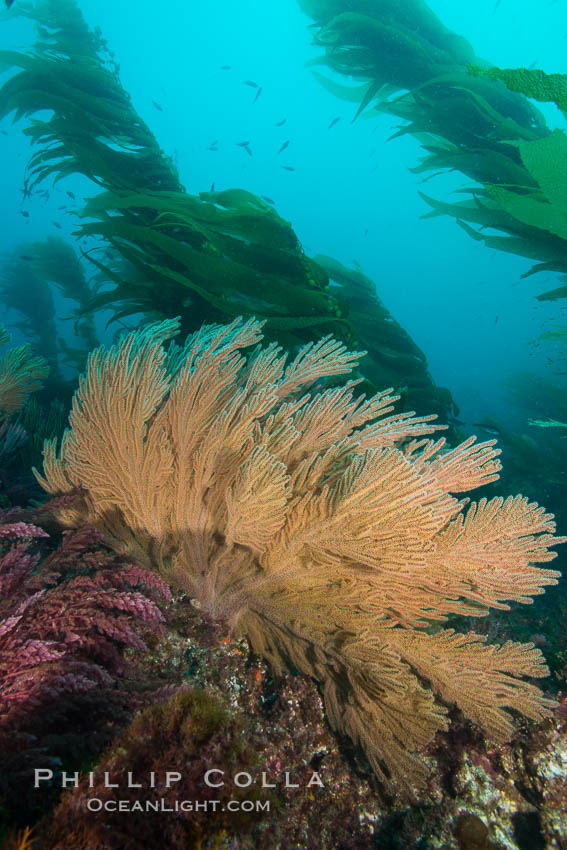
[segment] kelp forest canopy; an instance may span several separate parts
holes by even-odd
[[[445,203],[422,195],[433,208],[429,215],[449,214],[475,239],[491,247],[537,261],[524,277],[539,271],[567,273],[567,136],[559,130],[551,131],[539,109],[526,98],[555,103],[563,112],[567,107],[567,76],[528,69],[502,70],[478,58],[466,39],[448,30],[423,0],[299,0],[300,7],[315,20],[315,42],[325,53],[311,64],[326,66],[352,80],[363,81],[358,86],[339,84],[315,70],[315,75],[325,87],[338,96],[360,104],[355,117],[367,109],[366,116],[387,113],[404,121],[393,137],[410,133],[417,137],[427,155],[413,170],[417,173],[456,170],[481,184],[465,191],[472,197],[457,203]],[[567,285],[539,295],[541,301],[567,297]],[[485,228],[498,231],[503,235],[486,234]]]
[[[176,168],[135,110],[118,77],[118,68],[98,29],[91,32],[74,0],[39,0],[32,9],[22,5],[11,10],[36,20],[38,36],[33,50],[0,52],[0,61],[16,70],[0,89],[0,118],[14,112],[17,118],[30,119],[23,132],[36,147],[27,170],[24,195],[34,193],[42,182],[80,173],[101,188],[78,212],[82,222],[73,235],[96,239],[103,245],[85,253],[99,272],[97,284],[88,299],[80,298],[79,315],[83,317],[102,309],[111,310],[113,321],[141,313],[150,320],[181,315],[182,331],[188,332],[209,321],[222,322],[243,314],[266,320],[265,335],[290,348],[328,334],[371,352],[361,368],[369,390],[391,386],[401,389],[404,408],[448,416],[455,408],[449,392],[432,384],[424,356],[376,297],[374,284],[357,270],[312,260],[305,253],[293,229],[265,200],[241,188],[190,195],[181,183]]]

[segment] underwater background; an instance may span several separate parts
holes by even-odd
[[[519,721],[516,744],[495,751],[467,721],[426,753],[438,763],[427,804],[386,792],[354,745],[332,738],[315,684],[295,658],[281,686],[256,644],[218,632],[185,595],[171,597],[167,582],[121,573],[104,533],[64,532],[74,508],[50,512],[30,466],[41,467],[43,438],[60,437],[88,352],[148,323],[180,317],[183,337],[205,322],[230,322],[237,316],[267,318],[265,337],[295,354],[300,346],[330,333],[351,349],[371,351],[359,371],[367,395],[393,386],[403,411],[440,415],[452,447],[472,435],[498,442],[503,468],[499,482],[481,483],[480,497],[522,493],[555,515],[558,535],[567,534],[567,248],[567,152],[560,141],[536,172],[515,152],[499,174],[501,149],[567,132],[566,76],[534,91],[524,77],[506,87],[499,76],[485,79],[468,65],[566,75],[567,7],[564,0],[479,0],[475,3],[294,0],[153,4],[144,0],[14,3],[0,17],[1,81],[0,314],[12,347],[28,344],[50,367],[29,366],[29,389],[3,416],[26,434],[0,432],[3,526],[27,523],[28,531],[4,533],[3,556],[23,546],[38,560],[27,564],[30,593],[44,587],[34,571],[39,561],[71,584],[48,584],[73,600],[85,575],[112,595],[115,614],[134,617],[139,593],[149,591],[140,637],[109,627],[106,637],[120,646],[110,664],[106,647],[90,659],[123,685],[109,719],[97,704],[90,728],[81,702],[52,713],[47,730],[26,722],[1,732],[3,836],[10,847],[158,847],[162,826],[144,837],[143,820],[126,835],[117,822],[81,821],[71,800],[51,822],[60,795],[54,783],[47,798],[34,797],[17,754],[29,748],[41,767],[86,771],[105,758],[114,771],[145,762],[135,743],[149,728],[145,769],[179,763],[178,740],[200,765],[217,758],[241,767],[243,737],[252,743],[260,763],[333,753],[326,799],[279,799],[265,822],[195,819],[167,836],[170,847],[251,847],[567,848],[567,708],[567,592],[562,581],[529,606],[514,605],[477,623],[455,613],[450,625],[488,635],[491,641],[530,641],[542,651],[552,674],[537,685],[557,704],[544,722]],[[429,38],[426,9],[473,47],[470,59],[438,73],[430,117],[379,108],[381,96],[392,103],[406,91],[378,62],[377,87],[363,62],[353,74],[348,50],[383,45],[351,34],[327,63],[320,58],[341,40],[329,19],[361,11],[391,24],[404,18],[404,33],[415,32],[417,69]],[[501,114],[484,91],[463,111],[443,85],[456,68],[507,94]],[[109,75],[91,89],[72,88],[73,63],[83,51]],[[486,186],[534,196],[554,209],[538,220]],[[497,204],[500,229],[475,214],[484,205]],[[62,90],[44,61],[68,62]],[[130,681],[118,654],[143,656]],[[496,232],[523,241],[515,250],[489,240]],[[85,615],[92,645],[97,642],[96,608]],[[187,745],[187,716],[206,746]],[[485,150],[496,151],[487,180],[480,162]],[[14,584],[13,561],[5,561],[5,595]],[[37,42],[36,67],[17,62]],[[4,618],[20,616],[21,597],[1,612]],[[471,218],[442,206],[467,201]],[[15,750],[4,737],[14,727],[23,736]],[[359,835],[345,818],[349,810],[364,827]],[[560,546],[552,568],[562,570],[566,548]],[[176,700],[167,725],[164,699]],[[50,52],[52,33],[61,33],[59,47]],[[2,669],[9,679],[13,646]],[[473,156],[472,165],[459,167],[464,152]],[[426,152],[439,159],[420,169]],[[89,104],[85,91],[107,104]],[[89,144],[104,139],[105,153]],[[412,119],[415,132],[399,132]],[[359,91],[347,100],[344,85]],[[151,193],[164,193],[152,208]]]
[[[507,417],[519,415],[506,399],[505,383],[509,375],[527,370],[557,379],[544,351],[534,350],[534,341],[550,321],[561,318],[565,305],[536,302],[534,296],[556,285],[550,273],[522,282],[529,261],[482,249],[445,218],[420,222],[429,207],[417,196],[424,176],[408,171],[419,162],[419,143],[409,136],[385,144],[398,122],[387,117],[351,123],[356,109],[321,89],[306,63],[321,52],[310,44],[309,21],[297,4],[220,3],[199,5],[172,2],[160,9],[137,4],[135,12],[127,1],[121,4],[82,3],[81,8],[90,27],[99,26],[120,65],[120,78],[137,111],[178,166],[181,180],[191,193],[237,187],[272,198],[280,215],[290,222],[308,254],[328,254],[349,266],[355,259],[375,282],[386,306],[426,354],[435,382],[450,389],[469,422],[505,411]],[[567,18],[563,3],[494,3],[489,0],[475,4],[428,3],[446,26],[469,39],[478,55],[503,68],[535,66],[551,73],[563,71]],[[19,240],[61,235],[51,224],[54,218],[70,236],[76,224],[56,208],[65,201],[63,188],[45,204],[38,198],[29,221],[17,215],[27,153],[18,125],[2,138],[3,184],[3,250],[8,251]],[[468,182],[459,174],[447,174],[422,189],[444,201]],[[16,20],[4,26],[3,43],[7,49],[31,38],[30,24]],[[565,120],[554,106],[540,105],[550,127],[565,127]],[[88,192],[86,184],[71,176],[64,188]],[[249,78],[263,87],[255,102],[256,90],[242,83]],[[252,158],[236,145],[250,139]],[[289,138],[291,146],[278,156],[279,147]],[[342,119],[329,131],[328,124],[338,115]],[[296,172],[285,172],[281,164],[290,164]],[[218,139],[218,151],[207,150]]]

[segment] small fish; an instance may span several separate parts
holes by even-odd
[[[58,210],[68,209],[66,208],[68,207],[64,204],[60,206],[59,205]]]
[[[262,87],[259,87],[256,94],[254,99],[253,102],[254,103],[257,101],[262,91]]]
[[[295,168],[287,165],[283,165],[282,168],[289,171],[295,171]]]
[[[259,85],[255,82],[250,80],[246,80],[245,82],[244,80],[244,84],[254,88],[259,88]]]
[[[500,5],[501,1],[501,0],[496,0],[495,7],[494,5],[493,11],[493,15],[498,9]]]
[[[152,104],[158,111],[162,112],[164,111],[162,106],[157,102],[155,100],[151,100]]]
[[[231,66],[229,65],[224,65],[220,67],[220,70],[230,70],[231,68]]]
[[[488,433],[494,436],[500,436],[501,434],[500,430],[492,426],[487,425],[483,423],[473,423],[473,427],[479,427]]]
[[[286,123],[287,119],[285,118],[278,122],[277,122],[275,126],[279,127],[284,125]]]
[[[210,190],[210,192],[214,192],[215,188],[215,184],[214,181],[211,185]]]
[[[30,255],[24,254],[22,255],[20,255],[19,259],[25,261],[33,261],[34,259],[34,257]]]
[[[28,211],[22,210],[20,211],[21,215],[26,218],[29,218],[30,214]]]
[[[13,3],[15,1],[13,0],[6,0],[6,7],[9,9]]]
[[[499,319],[499,316],[497,315],[496,314],[494,322],[495,324],[498,323]]]
[[[528,70],[531,70],[535,68],[537,64],[537,60],[535,60],[528,66]]]
[[[248,141],[244,141],[236,143],[236,145],[241,147],[245,147],[249,146],[250,142]]]
[[[340,119],[340,115],[339,117],[335,117],[330,123],[328,126],[328,129],[332,128]]]
[[[5,130],[1,130],[0,133],[3,135],[7,136],[8,134],[9,133]]]
[[[62,229],[62,225],[55,221],[52,222],[53,226],[54,226],[59,229]]]
[[[247,146],[245,146],[244,149],[250,157],[251,156],[253,155],[251,149]]]
[[[211,151],[216,151],[219,149],[216,147],[218,143],[218,140],[215,140],[207,149]]]
[[[369,231],[367,230],[369,229],[365,229],[364,233],[364,237],[366,237],[367,236]]]
[[[273,199],[267,196],[263,195],[261,197],[268,203],[272,205],[275,205],[275,203]]]
[[[283,143],[278,152],[278,154],[284,151],[289,145],[290,141],[288,140]]]
[[[76,199],[76,197],[74,193],[68,190],[66,193],[68,196],[69,197],[74,200]]]

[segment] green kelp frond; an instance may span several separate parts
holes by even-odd
[[[185,333],[205,321],[231,318],[242,313],[268,319],[267,332],[290,346],[331,331],[348,339],[356,336],[343,307],[327,289],[328,280],[322,269],[307,258],[290,224],[282,219],[270,205],[251,193],[236,189],[196,196],[186,193],[175,170],[148,127],[137,114],[117,75],[117,68],[102,39],[89,31],[73,1],[41,0],[30,14],[39,23],[39,37],[34,50],[24,53],[5,51],[0,58],[20,69],[0,90],[0,116],[12,112],[31,121],[24,131],[35,145],[26,176],[25,194],[45,178],[56,180],[79,172],[104,190],[78,212],[84,221],[75,235],[102,238],[104,248],[85,252],[107,284],[81,300],[80,313],[84,316],[106,306],[117,320],[141,312],[150,319],[181,312]],[[109,245],[122,261],[107,257]],[[42,116],[47,109],[53,113],[46,119]]]
[[[253,194],[238,189],[194,196],[184,192],[102,193],[88,201],[81,215],[90,220],[79,228],[76,235],[102,237],[137,269],[139,277],[151,270],[153,283],[143,286],[107,274],[116,284],[115,289],[96,294],[89,304],[90,311],[117,303],[131,303],[131,313],[149,311],[161,303],[164,311],[167,302],[192,305],[195,310],[233,317],[243,312],[252,313],[268,320],[268,329],[285,328],[290,331],[317,325],[334,325],[344,321],[340,307],[326,288],[326,276],[306,257],[290,224],[282,219],[271,207]]]
[[[549,135],[544,138],[530,142],[521,142],[517,143],[524,166],[540,188],[545,200],[567,214],[567,136],[560,130],[556,129]]]
[[[41,388],[43,379],[49,374],[48,362],[42,357],[34,355],[30,345],[24,344],[10,349],[0,357],[0,416],[20,411],[31,394]],[[0,344],[5,344],[10,338],[3,327],[0,327]]]
[[[492,186],[487,188],[488,195],[503,209],[518,221],[530,226],[546,231],[563,240],[567,241],[567,218],[563,210],[547,202],[513,192],[501,187]]]
[[[255,316],[265,321],[265,336],[291,349],[329,334],[369,349],[376,333],[345,287],[330,287],[327,271],[306,255],[290,223],[260,197],[240,189],[189,194],[180,183],[179,177],[148,127],[136,113],[118,78],[117,68],[101,37],[90,32],[73,1],[40,0],[32,13],[39,25],[39,37],[33,52],[4,52],[4,59],[18,70],[0,92],[0,110],[31,119],[26,131],[35,145],[27,176],[26,192],[42,179],[57,179],[79,172],[103,190],[78,211],[80,222],[75,235],[98,240],[96,248],[90,246],[83,252],[96,270],[96,283],[79,306],[80,321],[105,308],[116,323],[140,313],[149,321],[180,314],[184,334],[205,323],[231,321],[236,315]],[[423,377],[426,369],[420,352],[408,352],[402,347],[403,334],[396,335],[385,323],[381,340],[380,385],[399,385],[421,394],[419,409],[450,413],[451,397]],[[66,357],[76,359],[77,352],[66,345]]]
[[[117,66],[101,36],[91,32],[74,0],[40,0],[32,7],[23,7],[21,13],[35,21],[38,27],[38,38],[34,49],[26,52],[0,51],[0,61],[21,69],[0,88],[0,116],[15,111],[15,118],[31,117],[30,125],[23,130],[38,148],[28,165],[27,190],[46,177],[52,176],[55,181],[78,171],[103,186],[109,178],[115,186],[121,174],[125,188],[138,178],[143,180],[146,187],[165,189],[181,189],[177,174],[169,159],[164,156],[152,133],[133,108],[130,97],[120,84]],[[32,117],[44,110],[52,110],[53,114],[47,121]]]
[[[555,130],[543,139],[527,142],[516,142],[523,164],[530,177],[536,182],[536,189],[531,188],[524,192],[511,190],[500,186],[486,186],[487,196],[517,222],[528,227],[530,232],[540,231],[540,244],[546,241],[550,244],[554,241],[557,251],[563,253],[567,244],[567,137],[561,130]],[[558,271],[565,271],[567,257],[554,268]],[[548,259],[540,254],[543,260]]]
[[[365,275],[358,264],[352,270],[333,258],[323,255],[316,255],[315,261],[325,269],[331,282],[331,288],[348,301],[350,318],[367,350],[364,366],[364,374],[374,386],[392,385],[402,396],[404,410],[413,410],[420,414],[429,411],[441,414],[458,414],[458,408],[448,390],[435,385],[428,370],[425,354],[389,312],[378,296],[374,282]]]
[[[68,332],[74,335],[78,344],[72,347],[75,354],[66,360],[73,364],[79,372],[84,368],[88,354],[98,343],[93,317],[84,314],[93,294],[75,250],[69,243],[58,237],[50,237],[46,240],[20,243],[9,257],[0,271],[0,303],[22,314],[22,319],[13,323],[35,344],[46,358],[50,368],[50,390],[60,392],[52,385],[65,383],[58,364],[62,351],[69,355],[69,349],[61,335],[61,329],[58,325],[53,290],[58,290],[71,303],[59,318],[70,325]]]
[[[20,244],[6,259],[0,270],[0,302],[7,309],[14,310],[20,316],[11,322],[12,327],[19,329],[26,338],[39,348],[49,364],[50,380],[58,382],[62,380],[58,362],[58,332],[53,294],[46,278],[35,269],[34,262],[38,253],[37,246],[42,243],[24,243]]]
[[[470,73],[477,76],[483,76],[493,80],[500,80],[506,85],[508,89],[523,94],[540,102],[554,102],[560,110],[567,113],[567,75],[557,73],[549,74],[538,68],[530,69],[525,68],[509,69],[502,69],[498,67],[482,68],[471,63],[468,67]]]
[[[45,240],[27,243],[19,247],[16,255],[24,258],[25,271],[33,275],[37,280],[48,284],[56,289],[75,306],[70,315],[62,315],[64,320],[74,320],[73,330],[82,343],[77,367],[79,371],[84,367],[87,353],[99,344],[92,316],[84,315],[93,294],[90,284],[87,280],[83,266],[76,252],[70,243],[59,237],[49,237]],[[38,299],[29,297],[29,293],[20,292],[22,304],[18,309],[24,309],[27,301],[28,309]],[[39,335],[42,336],[42,326],[46,320],[46,316],[39,314]],[[23,263],[19,262],[19,274]],[[63,341],[59,338],[59,347]]]
[[[47,404],[40,404],[33,395],[28,401],[17,417],[17,423],[27,435],[27,439],[24,445],[19,449],[15,458],[15,463],[27,470],[41,462],[43,447],[45,440],[61,439],[66,426],[68,411],[67,407],[60,399],[53,399]]]
[[[472,179],[480,180],[484,183],[500,185],[537,185],[526,173],[525,169],[508,155],[496,150],[467,149],[450,143],[441,144],[438,140],[431,142],[423,139],[422,146],[429,154],[422,159],[419,165],[409,169],[413,174],[429,173],[423,182],[427,181],[437,175],[430,172],[442,173],[446,169],[461,172]]]
[[[564,109],[567,77],[535,71],[502,71],[475,57],[470,44],[445,28],[423,0],[402,3],[386,0],[299,0],[300,6],[315,19],[315,41],[325,52],[316,62],[362,85],[346,88],[316,72],[315,77],[333,94],[349,101],[358,98],[359,112],[364,109],[366,117],[388,114],[401,120],[391,139],[411,133],[420,141],[427,155],[413,171],[428,174],[427,179],[447,170],[458,171],[480,184],[470,190],[474,200],[464,204],[443,203],[426,198],[437,214],[451,214],[471,236],[495,248],[538,260],[529,273],[567,270],[567,235],[565,213],[567,171],[563,135],[558,131],[551,133],[541,112],[527,97],[554,102]],[[504,235],[485,235],[470,224],[501,230]],[[567,290],[554,290],[553,297],[565,297]]]
[[[514,166],[514,181],[506,184],[486,183],[485,187],[474,190],[474,200],[457,203],[444,203],[421,194],[434,210],[427,215],[448,214],[454,216],[470,235],[491,247],[541,261],[523,276],[542,271],[567,272],[567,135],[557,128],[545,137],[537,139],[509,141],[508,146],[518,150],[522,166]],[[470,222],[478,225],[504,231],[508,237],[486,235],[466,226],[463,222]],[[554,300],[565,296],[563,287],[537,296],[542,300]],[[448,154],[444,151],[437,157],[436,162],[447,161]]]
[[[547,340],[552,340],[561,342],[567,346],[567,326],[557,326],[547,330],[540,335],[540,339]]]
[[[562,422],[550,419],[551,420],[541,420],[529,419],[528,421],[530,425],[542,428],[567,428],[567,423]]]
[[[560,354],[558,359],[561,361],[567,361],[567,326],[556,325],[549,328],[539,336],[539,340],[545,341],[549,341],[554,343],[558,343]],[[565,398],[565,402],[567,405],[567,398],[565,393],[563,391],[563,398]],[[565,374],[565,372],[557,372],[554,374]],[[563,279],[567,281],[567,277]],[[567,289],[567,285],[563,288]],[[557,394],[555,394],[555,398],[557,398]],[[567,411],[565,415],[567,416]]]

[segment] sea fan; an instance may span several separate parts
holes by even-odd
[[[112,546],[131,555],[189,593],[205,611],[248,636],[253,647],[278,669],[295,668],[320,681],[330,724],[362,745],[377,775],[408,790],[425,779],[425,768],[417,754],[447,722],[446,703],[455,703],[492,737],[505,739],[513,729],[508,707],[539,721],[553,705],[525,677],[547,675],[541,652],[531,644],[486,645],[480,634],[458,634],[439,625],[451,614],[484,616],[489,608],[508,609],[507,600],[528,603],[560,574],[533,565],[554,559],[553,517],[522,496],[469,502],[453,495],[497,480],[500,467],[494,441],[476,444],[474,437],[450,450],[442,439],[421,438],[435,430],[431,417],[392,413],[396,398],[387,390],[370,399],[354,396],[355,381],[326,390],[323,379],[353,370],[359,358],[330,337],[304,347],[290,363],[276,346],[256,347],[247,361],[237,350],[261,341],[261,322],[236,320],[229,326],[205,327],[188,339],[184,349],[162,344],[177,331],[177,321],[166,321],[128,335],[118,347],[93,352],[76,396],[58,457],[54,441],[46,443],[43,486],[51,493],[83,492],[82,515],[99,527]]]

